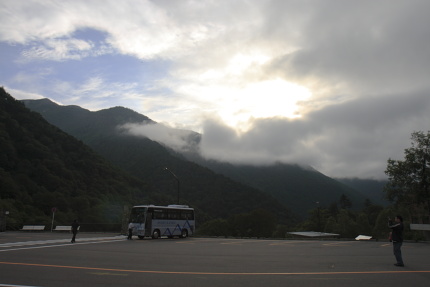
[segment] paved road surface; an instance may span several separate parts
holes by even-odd
[[[126,240],[124,235],[79,233],[75,244],[70,244],[70,233],[34,232],[9,232],[0,234],[0,286],[33,286],[44,287],[59,286],[63,287],[74,286],[84,287],[91,286],[261,286],[349,286],[395,286],[410,287],[430,286],[430,244],[420,243],[405,243],[403,248],[405,268],[393,267],[394,259],[389,242],[361,241],[329,241],[230,239],[208,238]]]

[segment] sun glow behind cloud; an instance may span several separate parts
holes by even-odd
[[[192,126],[194,130],[199,130],[194,127],[197,123],[191,119],[187,120],[188,115],[190,110],[197,110],[191,114],[200,113],[203,119],[214,119],[232,128],[238,132],[245,132],[252,128],[252,124],[255,119],[270,118],[287,118],[291,119],[301,117],[299,102],[309,101],[313,94],[307,87],[278,78],[258,81],[252,81],[246,82],[245,78],[238,81],[234,81],[224,78],[219,78],[213,81],[189,83],[175,89],[190,104],[185,107],[176,107],[184,111],[181,118],[187,125]],[[217,71],[210,71],[205,74],[218,77],[221,74]]]
[[[256,82],[247,84],[243,89],[233,89],[227,90],[228,94],[224,95],[224,99],[219,105],[220,116],[224,122],[230,126],[238,128],[243,131],[248,129],[250,120],[258,118],[264,118],[281,117],[292,118],[301,117],[298,113],[298,102],[306,100],[311,96],[311,92],[307,88],[278,78],[278,79]]]
[[[253,51],[247,54],[240,53],[231,58],[225,70],[225,77],[238,76],[243,78],[238,86],[230,89],[226,89],[226,94],[223,95],[224,101],[220,101],[222,105],[219,109],[219,114],[224,122],[230,126],[234,127],[238,130],[245,131],[250,128],[250,120],[258,118],[264,118],[281,117],[292,118],[299,117],[297,103],[309,99],[312,94],[307,88],[280,78],[257,80],[256,79],[265,78],[262,72],[265,64],[272,58],[263,52]]]
[[[299,110],[299,103],[310,99],[312,95],[311,90],[304,86],[278,78],[262,80],[255,80],[251,76],[249,80],[245,77],[237,77],[232,79],[230,74],[231,70],[227,72],[214,70],[208,71],[201,75],[205,80],[200,82],[200,84],[192,83],[183,86],[177,90],[182,94],[187,96],[190,102],[199,103],[197,106],[201,108],[201,112],[210,118],[215,118],[239,132],[244,132],[251,128],[253,120],[263,118],[297,118],[302,116]]]
[[[299,110],[299,102],[310,100],[312,94],[309,88],[289,81],[281,77],[267,75],[265,67],[274,58],[265,50],[254,50],[250,49],[233,55],[223,63],[214,64],[211,69],[200,71],[196,73],[181,70],[177,73],[186,83],[171,88],[191,103],[188,107],[194,106],[199,109],[204,118],[215,119],[239,132],[245,132],[252,128],[252,124],[255,119],[268,118],[297,118],[302,116]],[[182,120],[188,116],[184,112]],[[189,121],[191,126],[197,123]]]

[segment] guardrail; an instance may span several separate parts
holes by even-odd
[[[55,231],[71,231],[71,226],[56,226],[54,230]],[[80,226],[79,225],[78,230],[80,230]]]
[[[22,229],[19,230],[23,231],[43,231],[45,229],[45,225],[24,225]]]
[[[410,224],[410,229],[413,230],[430,231],[430,224]]]
[[[80,223],[79,231],[84,232],[121,232],[121,224],[113,223]],[[9,230],[32,231],[51,231],[51,227],[51,224],[47,225],[37,224],[26,224],[21,228],[18,226],[14,229],[8,227]],[[72,226],[68,225],[54,225],[55,228],[52,231],[70,231]]]

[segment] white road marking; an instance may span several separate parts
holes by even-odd
[[[37,286],[32,286],[24,285],[20,285],[4,284],[0,284],[0,287],[39,287]]]
[[[85,238],[80,238],[76,243],[70,243],[70,239],[49,240],[39,241],[32,241],[22,242],[8,243],[0,244],[0,248],[8,248],[0,251],[1,252],[14,251],[18,250],[33,249],[45,248],[67,246],[73,245],[92,244],[110,242],[123,241],[125,238],[125,236],[116,236],[114,237],[107,237]],[[16,248],[9,248],[11,247],[18,247]]]

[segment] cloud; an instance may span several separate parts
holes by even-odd
[[[348,101],[313,112],[302,118],[290,119],[279,117],[252,120],[251,128],[244,132],[239,132],[226,124],[218,118],[209,118],[204,122],[200,146],[190,146],[194,132],[174,129],[160,124],[149,125],[129,124],[125,125],[121,128],[134,136],[143,136],[167,145],[177,151],[183,152],[195,148],[204,158],[230,162],[234,164],[269,165],[278,162],[310,166],[330,176],[337,177],[354,177],[381,179],[386,179],[384,172],[388,158],[403,159],[403,150],[409,146],[410,134],[416,130],[426,130],[430,121],[430,105],[426,91],[409,97],[403,94],[377,98],[365,97]]]
[[[277,57],[268,68],[267,72],[277,72],[289,77],[294,77],[302,81],[311,81],[316,79],[327,86],[341,87],[341,93],[352,93],[356,96],[405,92],[411,89],[418,90],[429,88],[428,78],[430,74],[425,59],[429,59],[430,31],[422,28],[430,24],[430,20],[427,16],[425,11],[430,9],[430,3],[426,1],[378,1],[377,6],[374,1],[351,2],[347,1],[316,1],[312,9],[312,15],[300,32],[306,37],[301,37],[301,49]],[[284,23],[279,23],[279,27],[284,27]],[[324,92],[323,96],[328,97]]]
[[[47,0],[45,1],[4,1],[1,13],[4,25],[0,28],[0,40],[12,43],[26,44],[36,41],[44,41],[47,46],[51,48],[50,41],[70,36],[77,30],[87,28],[104,31],[108,34],[106,42],[123,54],[134,55],[142,59],[177,57],[184,54],[190,54],[190,50],[201,42],[216,36],[217,25],[212,25],[204,23],[198,23],[187,19],[199,5],[185,5],[190,9],[180,9],[185,13],[183,17],[175,17],[179,11],[172,11],[172,3],[135,0],[118,2],[113,0],[60,2]],[[29,52],[38,55],[45,55],[49,52],[64,53],[63,47],[68,50],[76,48],[76,43],[61,43],[53,49],[39,48]],[[71,44],[75,47],[64,47],[70,45]]]
[[[192,150],[194,142],[190,139],[196,134],[191,131],[174,129],[162,124],[157,123],[153,124],[144,123],[138,124],[134,123],[130,123],[118,127],[118,129],[130,135],[141,137],[145,137],[163,144],[175,150],[175,151],[184,152]]]
[[[22,55],[23,59],[21,61],[25,62],[37,60],[50,60],[57,61],[76,60],[80,60],[85,57],[89,55],[89,51],[93,48],[93,43],[77,39],[56,39],[52,40],[45,41],[44,45],[40,46],[36,46],[29,49],[23,50]]]
[[[17,90],[6,86],[4,87],[7,92],[15,98],[20,99],[41,99],[45,98],[44,96],[36,93],[31,93],[19,90]]]
[[[252,129],[241,134],[221,122],[210,120],[204,126],[201,148],[202,155],[208,158],[228,161],[235,163],[260,164],[270,164],[275,162],[294,163],[309,165],[330,176],[342,177],[385,178],[384,172],[388,158],[403,159],[403,150],[409,146],[410,134],[416,130],[427,131],[430,120],[430,104],[427,91],[413,95],[398,94],[394,97],[382,97],[374,99],[367,97],[353,100],[310,113],[306,117],[290,120],[283,118],[257,119],[253,121]]]
[[[383,177],[387,157],[399,158],[409,143],[409,135],[416,130],[428,130],[429,110],[427,98],[430,93],[430,34],[429,1],[422,0],[340,1],[335,0],[319,1],[272,0],[266,1],[152,1],[131,0],[118,2],[113,0],[87,1],[27,1],[5,0],[0,3],[0,41],[8,56],[0,59],[0,65],[8,67],[7,72],[0,71],[5,85],[19,91],[44,95],[65,104],[76,104],[93,110],[119,105],[129,107],[159,122],[195,130],[203,134],[202,151],[205,156],[243,162],[266,164],[275,161],[309,164],[331,176]],[[185,146],[186,137],[177,136],[167,129],[146,130],[142,133],[181,149]]]

